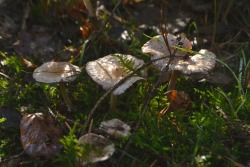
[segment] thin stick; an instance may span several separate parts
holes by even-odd
[[[5,159],[1,160],[0,161],[1,164],[8,161],[13,161],[13,159],[19,158],[21,156],[25,155],[25,152],[23,151],[20,153]]]
[[[7,75],[1,72],[0,71],[0,75],[1,75],[7,78],[8,79],[9,79],[11,78]]]

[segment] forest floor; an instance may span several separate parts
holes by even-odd
[[[79,145],[78,140],[81,136],[90,132],[105,136],[115,145],[115,151],[109,159],[104,161],[95,163],[96,166],[195,166],[250,166],[250,96],[248,92],[250,85],[250,4],[248,0],[235,1],[231,0],[216,0],[212,1],[198,0],[169,0],[165,2],[149,0],[91,0],[93,12],[93,17],[88,5],[84,5],[82,0],[51,1],[40,0],[26,1],[0,0],[0,155],[0,167],[13,166],[81,166],[79,161],[89,150]],[[206,74],[182,75],[178,78],[174,91],[168,91],[169,78],[159,82],[162,74],[153,65],[145,66],[148,74],[144,79],[134,84],[117,98],[116,111],[110,111],[109,100],[109,95],[104,97],[106,91],[92,79],[86,69],[87,63],[108,55],[116,53],[132,55],[146,62],[150,62],[150,56],[142,52],[141,47],[153,37],[164,32],[185,37],[191,42],[193,51],[189,56],[202,49],[207,49],[216,55],[216,66]],[[66,84],[66,89],[72,103],[72,112],[69,111],[58,84],[41,83],[36,81],[32,76],[35,69],[44,63],[49,61],[60,62],[68,62],[80,67],[81,72],[74,81]],[[122,138],[106,134],[99,128],[100,123],[117,117],[131,127],[130,136]],[[50,151],[44,155],[38,148],[28,152],[30,145],[44,142],[46,150],[52,146],[55,139],[60,149]],[[23,138],[28,129],[25,124],[34,125],[26,142]],[[47,114],[36,122],[32,122],[37,113]],[[128,66],[134,63],[127,62]],[[45,141],[41,141],[45,135]]]

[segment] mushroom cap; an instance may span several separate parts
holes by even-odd
[[[90,149],[88,151],[86,147],[86,152],[83,153],[82,157],[80,157],[81,162],[83,166],[86,164],[90,163],[94,163],[99,161],[103,161],[106,160],[111,157],[115,150],[114,144],[109,140],[104,137],[105,136],[95,134],[93,133],[89,133],[81,137],[80,138],[78,141],[78,145],[83,145],[83,147],[87,145],[90,145]]]
[[[32,157],[44,157],[49,159],[50,158],[56,154],[59,153],[62,148],[62,144],[58,141],[62,136],[62,132],[60,128],[56,124],[54,120],[51,116],[43,114],[44,113],[34,113],[32,114],[25,114],[22,119],[20,125],[21,138],[21,142],[25,152]]]
[[[201,49],[198,53],[186,59],[184,59],[180,57],[178,57],[172,61],[169,67],[170,70],[178,70],[184,73],[184,74],[201,73],[206,73],[213,69],[215,67],[216,61],[215,62],[216,55],[212,52],[205,49]]]
[[[88,62],[86,65],[86,70],[89,76],[96,82],[103,87],[103,89],[107,90],[111,88],[116,84],[122,79],[128,75],[130,75],[124,69],[124,68],[120,63],[119,58],[111,54],[93,61]],[[139,80],[145,79],[143,77],[139,76],[133,76],[129,78],[122,84],[112,92],[115,96],[121,94],[127,89],[134,83]],[[144,61],[136,58],[130,55],[127,55],[117,54],[115,55],[121,56],[128,60],[134,61],[134,68],[138,68],[144,64]],[[142,72],[141,70],[142,75],[146,76],[146,72],[142,70]]]
[[[130,126],[121,121],[122,120],[116,119],[112,119],[112,120],[101,122],[101,124],[99,128],[100,129],[104,131],[106,133],[110,135],[112,135],[116,137],[125,137],[129,135],[130,135],[130,130],[131,130]]]
[[[146,53],[150,55],[152,60],[158,59],[162,57],[168,56],[167,58],[156,61],[153,63],[155,67],[159,70],[162,70],[167,63],[168,63],[170,56],[169,50],[168,49],[166,45],[164,40],[163,35],[157,35],[144,44],[142,48],[141,49],[143,53]],[[186,52],[177,49],[175,47],[179,46],[181,43],[183,48],[191,50],[192,49],[192,45],[190,41],[185,37],[182,36],[178,37],[168,33],[167,36],[168,41],[170,48],[171,53],[174,54],[172,53],[176,50],[175,55],[175,57],[182,57],[186,55]]]
[[[33,73],[33,77],[36,81],[46,83],[50,83],[67,82],[72,81],[76,79],[76,75],[80,73],[81,71],[79,67],[71,64],[67,62],[46,62],[46,63],[35,69],[35,70]]]

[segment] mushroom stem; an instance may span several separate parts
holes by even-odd
[[[167,91],[172,90],[173,90],[176,84],[176,82],[180,72],[178,70],[174,70],[171,75],[171,76],[168,86]]]
[[[112,112],[116,111],[117,97],[117,95],[111,94],[110,101],[110,111]]]
[[[63,97],[64,101],[66,104],[68,108],[69,113],[70,112],[72,108],[72,103],[66,91],[66,87],[64,82],[60,82],[59,84],[61,93]]]

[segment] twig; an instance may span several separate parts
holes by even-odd
[[[25,153],[23,150],[22,152],[16,155],[10,157],[6,159],[0,160],[0,164],[1,163],[5,162],[10,161],[26,154]]]
[[[8,79],[9,79],[11,78],[7,75],[1,72],[0,71],[0,75],[1,75],[7,78]]]

